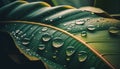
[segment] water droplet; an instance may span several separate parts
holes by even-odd
[[[67,61],[70,61],[70,58],[66,58]]]
[[[22,41],[23,46],[24,45],[28,45],[30,43],[30,39],[28,38],[24,38]]]
[[[116,35],[120,33],[120,29],[119,29],[116,27],[109,27],[108,31],[110,32],[108,33],[115,34],[116,34]]]
[[[76,20],[76,24],[82,25],[86,22],[85,21],[81,19],[82,20]]]
[[[21,30],[16,30],[16,34],[17,33]]]
[[[46,33],[42,35],[42,40],[45,41],[49,41],[51,39],[51,35],[47,33]]]
[[[46,18],[45,20],[47,21],[49,19]]]
[[[48,28],[47,27],[43,27],[42,30],[43,32],[48,30]]]
[[[54,58],[54,59],[58,57],[54,55],[54,56],[51,57]]]
[[[30,51],[30,49],[26,49],[26,51]]]
[[[50,21],[52,22],[54,20],[51,19]]]
[[[73,46],[68,46],[66,49],[66,55],[69,56],[73,55],[75,52],[75,50]]]
[[[81,34],[82,38],[83,37],[87,36],[87,32],[86,31],[82,31]]]
[[[80,51],[78,54],[78,58],[79,62],[83,62],[86,61],[87,57],[88,57],[87,52],[83,51]]]
[[[96,29],[97,28],[93,25],[88,25],[87,29],[88,27],[88,30],[92,31]]]
[[[62,16],[59,16],[59,18],[62,18]]]
[[[58,48],[62,46],[63,46],[64,42],[60,37],[56,37],[53,41],[52,43],[53,47]]]
[[[91,12],[91,14],[96,14],[93,12]]]
[[[29,28],[32,30],[34,28]]]
[[[38,50],[44,50],[45,49],[45,45],[43,44],[39,44],[38,48],[40,49]]]

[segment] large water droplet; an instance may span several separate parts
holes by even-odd
[[[73,55],[75,52],[75,50],[73,46],[68,46],[66,49],[66,55],[69,56]]]
[[[93,31],[97,28],[93,25],[88,25],[87,29],[88,27],[88,30]]]
[[[42,40],[45,41],[49,41],[51,39],[51,35],[47,33],[46,33],[42,35]]]
[[[82,31],[81,34],[82,38],[83,37],[87,36],[87,32],[86,31]]]
[[[38,49],[40,50],[44,50],[45,49],[45,45],[43,44],[39,44]]]
[[[78,58],[79,62],[83,62],[86,61],[87,57],[88,57],[87,52],[83,51],[80,51],[78,54]]]
[[[22,41],[23,46],[24,45],[28,45],[30,43],[30,39],[28,38],[24,38]]]
[[[48,27],[43,27],[42,30],[43,32],[48,30]]]
[[[113,34],[117,34],[116,35],[120,33],[120,29],[119,29],[116,27],[109,27],[109,31],[108,29],[109,33]]]
[[[81,20],[76,20],[76,24],[82,25],[86,22],[84,20],[80,19]]]
[[[53,41],[52,43],[53,47],[58,48],[62,46],[63,46],[64,42],[60,37],[56,37]]]

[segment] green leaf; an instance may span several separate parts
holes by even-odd
[[[94,0],[52,0],[55,5],[68,5],[75,6],[73,7],[79,8],[83,6],[93,6],[94,4]]]
[[[47,4],[44,2],[39,2],[23,3],[23,1],[17,1],[15,2],[7,5],[1,8],[0,9],[0,30],[6,32],[8,32],[13,39],[15,44],[21,52],[22,53],[31,60],[41,60],[47,65],[49,69],[54,69],[58,68],[63,69],[80,69],[78,68],[85,69],[90,69],[94,68],[99,69],[108,69],[112,68],[112,69],[116,68],[117,69],[120,67],[118,61],[120,57],[119,44],[120,46],[120,21],[106,16],[110,16],[103,11],[99,10],[96,12],[96,8],[91,8],[95,10],[89,10],[85,8],[81,9],[77,9],[73,7],[66,5],[51,7]],[[5,13],[4,11],[9,9],[10,8],[11,8],[9,12]],[[99,14],[104,13],[104,16]],[[20,3],[20,5],[15,6],[17,5],[16,4]]]

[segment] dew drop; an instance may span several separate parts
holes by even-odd
[[[68,46],[66,49],[66,55],[69,56],[73,55],[75,52],[75,50],[73,46]]]
[[[96,14],[93,12],[91,12],[91,14]]]
[[[76,20],[76,24],[81,25],[82,25],[86,22],[85,21],[81,19],[82,20]]]
[[[17,33],[21,30],[16,30],[16,34]]]
[[[118,28],[114,27],[109,27],[108,31],[110,32],[108,33],[115,34],[116,34],[116,35],[120,33],[120,30]]]
[[[83,37],[87,36],[87,32],[86,31],[82,31],[81,34],[82,38]]]
[[[24,45],[28,45],[30,43],[30,39],[28,38],[24,38],[22,41],[23,46]]]
[[[58,48],[62,46],[63,46],[64,42],[60,37],[56,37],[53,41],[52,43],[53,47]]]
[[[54,58],[54,59],[58,57],[54,55],[54,56],[51,57]]]
[[[26,51],[30,51],[30,49],[26,49]]]
[[[93,31],[97,28],[93,25],[88,25],[87,29],[91,31]]]
[[[43,32],[48,30],[48,28],[47,27],[43,27],[42,30]]]
[[[43,44],[39,44],[38,49],[40,50],[44,50],[45,49],[45,45]]]
[[[46,18],[45,20],[47,21],[49,19]]]
[[[87,57],[88,57],[87,52],[83,51],[80,51],[78,54],[78,58],[79,62],[83,62],[86,61]]]
[[[47,33],[46,33],[42,35],[42,40],[45,41],[45,42],[50,40],[51,39],[51,35]]]
[[[70,58],[66,58],[67,61],[70,61]]]
[[[59,16],[59,18],[62,18],[62,16]]]
[[[51,19],[50,21],[52,22],[54,20]]]

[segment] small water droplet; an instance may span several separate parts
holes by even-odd
[[[28,45],[30,43],[30,39],[28,38],[24,38],[22,41],[23,46],[24,45]]]
[[[64,42],[60,37],[56,37],[53,41],[52,43],[53,47],[58,48],[62,46],[63,46]]]
[[[51,19],[50,21],[52,22],[54,20]]]
[[[26,51],[30,51],[30,49],[26,49]]]
[[[70,26],[69,28],[68,26],[67,30],[71,30]]]
[[[17,33],[21,30],[16,30],[16,34]]]
[[[87,36],[87,32],[86,31],[82,31],[81,34],[82,38],[83,37]]]
[[[29,28],[32,30],[34,28]]]
[[[49,19],[46,18],[45,20],[47,21]]]
[[[76,24],[81,25],[82,25],[86,22],[85,21],[81,19],[82,20],[76,20]]]
[[[110,32],[108,33],[115,34],[116,34],[116,35],[120,33],[120,29],[119,29],[116,27],[109,27],[108,31]]]
[[[54,56],[51,57],[54,58],[54,59],[58,57],[54,55]]]
[[[79,62],[83,62],[86,61],[87,57],[88,57],[87,52],[83,51],[80,51],[78,54],[78,58]]]
[[[93,25],[88,25],[87,29],[88,27],[88,30],[92,31],[96,29],[97,28]]]
[[[75,50],[73,46],[68,46],[66,49],[66,55],[69,56],[73,55],[75,52]]]
[[[42,35],[42,40],[45,41],[49,41],[51,39],[51,35],[47,33],[46,33]]]
[[[70,61],[70,58],[66,58],[67,61]]]
[[[93,12],[91,12],[91,14],[96,14]]]
[[[43,32],[48,30],[48,28],[47,27],[43,27],[42,30]]]
[[[40,49],[38,50],[44,50],[45,49],[45,45],[43,44],[39,44],[38,48]]]

